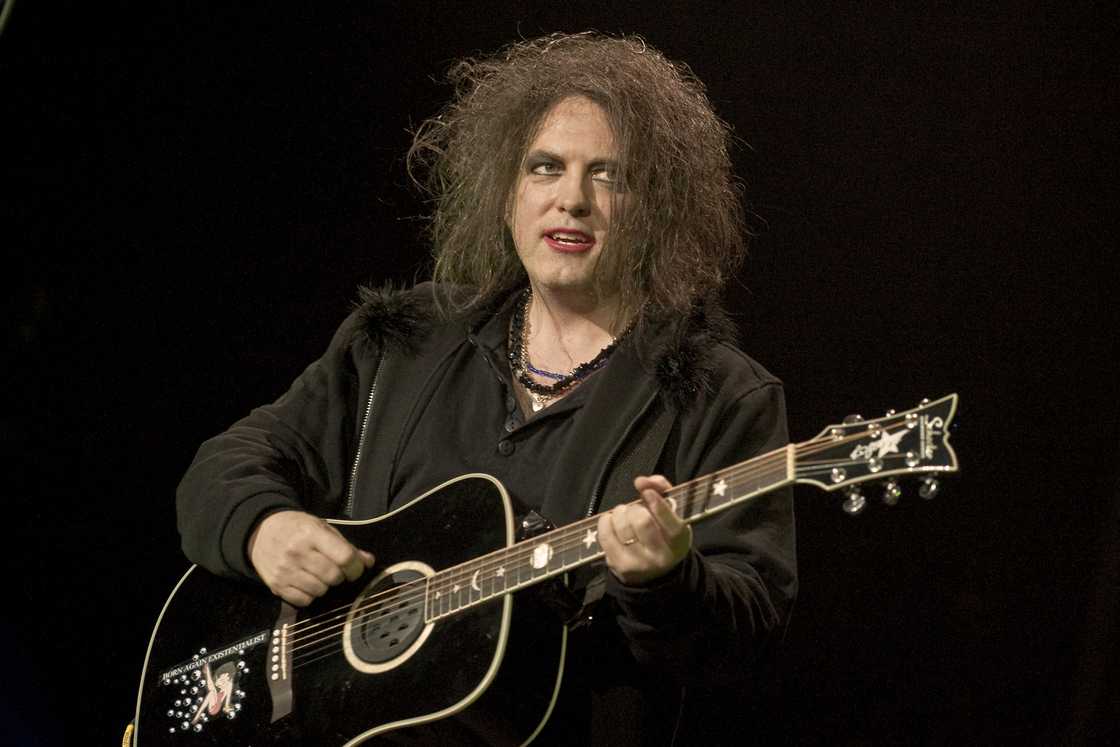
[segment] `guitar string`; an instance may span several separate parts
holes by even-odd
[[[423,591],[418,588],[423,582],[432,580],[435,576],[416,580],[374,596],[355,609],[355,613],[361,615],[361,628],[376,623],[391,612],[379,615],[373,614],[380,607],[390,606],[380,602],[389,602],[399,609],[423,596]],[[778,465],[769,464],[785,457],[785,449],[778,451],[710,475],[680,484],[667,494],[672,498],[674,493],[685,493],[706,483],[709,489],[717,477],[739,481],[747,474],[753,472],[756,477],[761,475],[764,469]],[[574,563],[563,563],[554,568],[534,569],[531,564],[524,563],[529,554],[517,559],[517,553],[510,553],[517,545],[496,551],[490,555],[503,554],[504,558],[494,558],[491,562],[517,560],[517,581],[512,585],[516,588],[523,583],[523,571],[528,571],[530,581],[561,572],[569,565],[581,565],[602,554],[601,549],[591,555],[577,557]],[[843,438],[832,437],[815,439],[795,446],[795,453],[808,453],[830,449],[844,442],[862,439],[867,433],[859,433]],[[578,535],[583,532],[583,524],[591,524],[585,520],[558,530],[560,534],[553,545],[561,547],[560,554],[585,542]],[[307,634],[321,634],[326,630],[332,630],[329,635],[333,637],[335,629],[346,626],[344,622],[329,626],[330,620],[321,620],[324,615],[320,614],[318,619],[312,618],[298,625],[314,622],[314,627],[304,631],[304,637],[293,636],[293,651],[314,643],[306,643]],[[474,578],[471,568],[475,565],[481,566],[475,571],[491,570],[479,561],[485,558],[464,563],[457,574],[454,566],[436,575],[443,576],[443,589],[449,589],[458,581],[466,581],[468,572]],[[461,592],[450,592],[460,595],[458,600],[452,599],[448,602],[448,611],[436,613],[431,619],[436,619],[489,600],[484,598],[472,599],[473,594],[468,592],[466,603],[463,602]],[[711,500],[711,493],[686,495],[678,504],[684,509],[693,509],[696,502]],[[492,598],[511,591],[507,582],[507,587],[496,593],[492,590],[488,596]],[[410,597],[403,595],[415,590],[421,594]],[[348,610],[354,605],[348,605],[337,610]],[[388,597],[380,601],[375,597]],[[534,570],[538,571],[537,576],[533,575]],[[409,590],[410,585],[417,588]]]
[[[742,480],[751,471],[757,473],[753,477],[761,476],[763,472],[776,466],[783,466],[786,456],[783,449],[745,464],[737,465],[722,471],[678,485],[666,495],[677,500],[677,493],[685,493],[685,508],[695,508],[695,501],[711,500],[711,487],[717,482],[716,478],[730,478],[734,481]],[[441,571],[439,575],[443,583],[440,589],[450,589],[454,584],[473,579],[475,571],[488,570],[476,559]],[[564,536],[558,536],[557,542],[550,543],[554,548],[560,547],[562,552],[573,548],[572,541],[583,543],[582,535],[590,526],[590,521],[582,520],[562,528],[570,531]],[[816,448],[814,440],[795,446],[800,452],[808,453],[833,448],[842,441],[831,437]],[[843,440],[848,441],[860,440],[865,434],[857,434]],[[706,491],[698,497],[694,491],[700,487]],[[540,544],[526,542],[534,547]]]
[[[432,580],[443,581],[442,585],[436,583],[440,589],[449,588],[457,581],[464,581],[473,575],[474,566],[481,566],[479,570],[493,570],[513,560],[523,559],[516,556],[523,554],[527,558],[543,537],[538,537],[536,542],[525,540],[514,545],[500,548],[485,556],[440,571],[434,576],[421,578],[370,597],[365,601],[370,602],[377,601],[378,597],[385,596],[414,585],[420,585]],[[593,519],[597,522],[598,516],[583,519],[552,531],[559,535],[553,546],[560,546],[564,552],[582,543],[586,528],[590,528]],[[685,492],[699,481],[689,481],[673,489],[669,495],[675,498],[674,494]],[[291,631],[319,622],[317,618],[309,618],[290,627]],[[689,502],[682,505],[691,509],[695,500],[710,497],[706,496],[687,496]],[[352,605],[345,605],[321,614],[320,616],[350,609]],[[772,469],[775,464],[765,464],[764,469]],[[729,474],[725,476],[735,479],[735,475]]]
[[[598,549],[595,553],[583,554],[569,562],[563,562],[558,566],[535,569],[527,562],[532,552],[523,552],[521,557],[506,558],[505,561],[516,560],[515,572],[509,573],[515,580],[496,592],[468,591],[466,600],[460,592],[451,591],[450,595],[459,595],[458,600],[453,596],[447,596],[448,609],[429,616],[429,621],[443,617],[521,587],[525,581],[534,581],[550,575],[556,575],[570,567],[589,562],[604,552]],[[389,590],[381,595],[394,597],[390,599],[365,600],[363,604],[354,608],[355,625],[361,628],[378,623],[385,617],[392,615],[394,611],[415,603],[424,597],[424,592],[417,588],[408,589],[407,586],[418,585],[425,579],[418,579],[406,585]],[[346,614],[339,614],[332,619],[320,620],[315,627],[290,638],[291,651],[297,651],[301,645],[308,645],[308,637],[332,634],[345,625]],[[553,543],[559,550],[558,554],[574,549],[585,542],[578,533],[573,532],[568,536],[564,536]],[[431,606],[442,607],[429,593]],[[446,580],[445,587],[457,579],[452,578]],[[685,507],[691,508],[691,501],[684,503]],[[352,606],[338,609],[350,610]],[[492,570],[492,568],[483,568],[478,570]],[[459,580],[467,580],[465,575]],[[696,496],[703,499],[709,496]]]
[[[437,577],[444,582],[441,588],[445,587],[449,588],[457,580],[464,580],[474,573],[470,569],[473,564],[482,565],[484,570],[493,570],[524,552],[526,557],[532,552],[530,548],[540,544],[525,540],[514,545],[500,548],[485,556],[439,571],[436,575],[415,580],[370,597],[366,601],[371,602],[411,586],[422,585]],[[597,516],[583,519],[553,531],[561,535],[568,535],[560,538],[559,544],[575,540],[581,543],[584,530],[590,527],[591,519],[597,520]],[[317,623],[322,616],[350,609],[352,605],[345,605],[323,613],[318,617],[305,620],[290,626],[288,630],[297,630]],[[675,487],[668,495],[672,496],[694,486],[698,481],[693,480]],[[564,549],[571,549],[574,545],[564,543]],[[764,468],[768,469],[775,465],[766,464]],[[492,557],[500,554],[504,557]]]
[[[557,567],[534,568],[527,562],[533,552],[528,546],[536,547],[527,539],[525,547],[517,545],[501,549],[474,561],[480,573],[487,572],[516,561],[516,573],[509,573],[517,579],[497,593],[490,592],[491,597],[503,594],[526,581],[538,579],[550,572],[560,572],[568,566],[589,562],[594,554],[601,554],[601,549],[591,555],[575,558],[573,563],[563,563]],[[360,616],[363,625],[373,624],[392,612],[376,615],[372,613],[391,607],[397,609],[420,600],[426,594],[418,587],[435,576],[415,580],[373,596],[357,607],[349,605],[335,609],[343,614],[334,615],[335,620],[346,617],[352,607],[356,616]],[[549,543],[555,548],[554,557],[584,544],[584,528],[590,528],[592,518],[598,517],[590,517],[555,531],[560,533],[555,542]],[[333,621],[322,619],[331,613],[323,613],[315,618],[310,618],[298,624],[305,635],[294,635],[289,638],[294,650],[300,645],[306,645],[307,634],[316,635],[323,633],[323,626]],[[461,569],[456,573],[453,567],[440,572],[443,583],[429,587],[448,591],[457,582],[464,582],[474,575],[473,571]],[[695,508],[695,504],[711,499],[709,494],[688,496],[677,502],[684,510]],[[437,618],[484,600],[472,599],[468,596],[465,604],[460,600],[450,599],[448,613],[436,612]],[[345,625],[345,620],[332,627],[336,629]],[[774,467],[779,465],[768,465],[772,472]],[[494,554],[506,557],[493,558]],[[681,488],[686,487],[688,483],[682,483]]]
[[[454,568],[441,572],[443,583],[441,588],[449,589],[457,583],[464,582],[469,578],[474,579],[474,573],[484,570],[489,570],[482,564],[468,561],[457,573]],[[551,543],[555,548],[559,548],[560,552],[565,552],[573,548],[572,541],[579,543],[585,542],[580,536],[587,527],[587,521],[570,525],[564,528],[572,530],[567,536],[559,537],[557,542]],[[683,505],[687,509],[695,508],[694,502],[708,500],[712,497],[710,491],[715,477],[731,476],[735,479],[733,475],[722,475],[718,473],[698,482],[682,483],[681,488],[705,487],[709,492],[699,496],[693,494],[686,497],[687,502]],[[847,463],[856,464],[862,463],[857,460]],[[775,465],[765,465],[769,467]]]
[[[315,637],[310,640],[305,637],[291,647],[292,655],[292,669],[309,664],[335,652],[341,647],[341,637],[335,634],[345,627],[345,622],[338,622],[333,625],[323,627],[314,631]],[[438,613],[424,622],[426,624],[440,618],[497,598],[512,589],[507,589],[496,594],[492,592],[485,598],[471,599],[454,607],[454,601],[446,613]],[[353,626],[360,632],[370,625],[376,624],[390,613],[379,614],[368,613],[357,618]],[[558,575],[566,569],[562,566],[557,568],[547,569],[535,576],[530,576],[530,580],[538,580],[549,575]],[[580,559],[581,563],[589,561],[593,556],[588,556]],[[603,555],[600,550],[593,555]],[[397,608],[406,604],[402,602]],[[415,597],[410,601],[417,601]]]
[[[484,602],[495,596],[492,590],[485,599],[482,596],[475,598],[473,594],[468,593],[465,603],[461,594],[458,600],[452,599],[448,604],[448,611],[438,613],[430,619],[435,619]],[[569,563],[561,563],[561,565],[543,569],[543,573],[538,573],[534,576],[533,571],[529,570],[529,580],[537,580],[548,575],[557,575],[564,570]],[[385,615],[368,614],[364,616],[365,622],[358,624],[359,629],[369,624],[374,624]],[[585,563],[597,556],[602,554],[601,550],[590,556],[582,556],[576,559],[581,564]],[[338,629],[339,625],[329,627],[323,626],[313,632],[322,634],[325,630]],[[412,600],[398,598],[397,610]],[[310,646],[304,639],[302,646],[293,646],[293,650]],[[499,594],[510,591],[508,584]],[[520,585],[522,581],[520,575],[514,586]],[[376,605],[366,605],[367,608],[372,608]],[[709,496],[698,496],[702,499]]]
[[[341,639],[332,633],[327,636],[323,636],[309,644],[305,644],[294,648],[300,650],[299,654],[293,655],[292,665],[293,669],[311,664],[335,653],[339,647],[338,643]],[[458,607],[450,606],[447,613],[437,615],[435,619],[490,600],[481,598],[477,599],[470,599],[464,604],[460,603]],[[547,571],[545,575],[555,575],[563,570],[563,566]],[[356,625],[360,631],[368,623]],[[602,555],[601,550],[594,555]],[[491,597],[495,596],[491,591]]]
[[[523,584],[522,571],[528,571],[530,581],[561,572],[569,565],[581,565],[602,554],[601,549],[591,555],[576,557],[574,563],[562,563],[556,568],[533,568],[531,563],[523,562],[532,555],[530,551],[517,559],[517,552],[509,552],[519,545],[502,548],[487,556],[460,564],[461,568],[453,567],[437,573],[443,579],[442,590],[452,589],[456,582],[465,582],[468,576],[475,581],[475,574],[492,569],[486,567],[486,559],[490,558],[490,563],[517,560],[517,581],[513,584],[515,588]],[[683,516],[686,509],[694,509],[696,503],[711,500],[710,486],[716,483],[716,476],[725,480],[730,477],[738,483],[746,476],[760,477],[766,469],[778,466],[772,463],[786,459],[785,448],[713,474],[682,483],[667,493],[667,497],[676,497],[674,493],[689,493],[691,489],[705,485],[710,490],[702,495],[686,495],[678,502]],[[433,576],[416,580],[375,595],[354,609],[355,615],[362,617],[361,628],[376,623],[392,612],[388,612],[378,615],[373,613],[392,604],[395,609],[400,609],[423,597],[424,593],[419,587],[427,582],[430,592]],[[305,642],[309,634],[323,634],[325,629],[332,631],[328,634],[333,637],[335,629],[346,626],[344,622],[329,626],[330,621],[321,619],[331,613],[322,613],[316,618],[311,618],[295,625],[305,628],[303,636],[292,636],[293,652],[314,643]],[[583,531],[590,528],[590,520],[583,520],[554,531],[559,533],[554,543],[550,543],[562,553],[584,544]],[[869,433],[861,432],[839,438],[832,436],[815,439],[795,445],[795,454],[816,452],[831,449],[846,442],[860,440]],[[461,591],[451,593],[460,595],[460,599],[448,601],[448,612],[437,612],[431,619],[436,619],[488,600],[483,598],[473,599],[473,595],[468,590],[467,599],[463,604]],[[488,597],[497,597],[512,590],[507,587],[496,593],[492,589]],[[348,611],[354,606],[337,607],[337,611]],[[404,595],[414,591],[419,593],[409,597]],[[502,558],[490,557],[499,554],[506,556]],[[346,615],[335,615],[336,620]],[[526,545],[533,544],[527,539]],[[307,623],[314,623],[308,628]]]
[[[451,598],[448,602],[448,612],[437,612],[435,616],[431,616],[432,620],[454,613],[466,608],[489,600],[481,597],[474,599],[472,594],[468,592],[466,601],[464,604],[461,593],[458,600]],[[522,583],[522,571],[528,570],[530,581],[549,575],[550,573],[554,575],[564,570],[569,563],[561,562],[560,566],[550,569],[546,567],[543,573],[538,573],[535,577],[533,574],[533,569],[525,567],[523,562],[524,558],[519,558],[517,580],[514,584],[515,588]],[[367,600],[367,603],[358,607],[354,612],[359,613],[364,607],[366,614],[361,616],[364,621],[360,625],[360,627],[376,623],[387,614],[391,614],[391,612],[378,615],[372,612],[377,610],[378,605],[377,600]],[[405,591],[404,587],[397,587],[384,594],[395,598],[388,600],[396,605],[396,610],[406,606],[417,597],[408,598],[404,596]],[[344,627],[345,623],[329,625],[329,619],[318,623],[315,628],[305,631],[305,635],[297,640],[306,640],[308,634],[312,633],[321,635],[326,631],[330,631],[329,635],[333,636],[335,631],[340,627]],[[570,532],[567,537],[561,536],[557,538],[557,544],[561,546],[561,552],[565,552],[572,547],[567,545],[574,539],[578,539],[578,532]],[[716,475],[712,475],[706,479],[700,479],[684,483],[677,487],[684,488],[695,487],[696,485],[707,482],[709,486],[713,483]],[[685,505],[690,508],[692,503],[696,500],[706,500],[711,498],[710,494],[705,494],[701,496],[690,495],[685,497],[686,501]],[[597,556],[602,554],[601,549],[592,555],[576,557],[574,564],[582,564],[594,559]],[[447,574],[444,585],[445,589],[456,581],[456,573]],[[836,445],[838,439],[832,438],[823,445],[827,447],[832,447]],[[813,449],[813,442],[802,445],[806,447],[801,451],[816,451],[820,449]],[[730,476],[735,477],[732,473],[736,471],[744,472],[747,470],[735,470],[733,467],[720,477]],[[757,463],[750,465],[741,465],[746,466],[756,467],[768,460],[764,457]],[[509,548],[503,548],[505,551],[505,560],[510,560]],[[459,574],[459,580],[466,580],[466,573],[464,572]],[[510,590],[507,582],[506,587],[497,594],[505,593]],[[489,595],[491,597],[497,596],[492,589]],[[862,434],[857,434],[854,439],[863,438]],[[293,645],[293,651],[300,646]],[[773,456],[782,456],[780,452]],[[303,646],[312,645],[303,642]],[[478,568],[480,573],[483,568]],[[416,581],[423,581],[423,579],[419,579]],[[479,593],[483,593],[480,588]],[[569,529],[573,527],[570,524]],[[420,591],[417,587],[416,591]],[[380,605],[383,607],[388,605]],[[451,592],[454,594],[458,592]]]

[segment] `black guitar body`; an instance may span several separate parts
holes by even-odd
[[[391,514],[366,522],[332,522],[354,544],[376,554],[377,564],[358,582],[337,587],[306,609],[295,610],[260,586],[216,577],[196,567],[187,572],[168,600],[152,636],[138,697],[133,744],[137,747],[232,745],[470,744],[520,744],[530,740],[549,715],[562,672],[566,632],[558,617],[541,612],[525,591],[496,597],[444,616],[424,593],[426,576],[515,543],[513,508],[501,484],[487,476],[471,475],[447,483]],[[477,587],[477,575],[447,591],[461,601]],[[525,615],[533,615],[532,624],[517,624]]]

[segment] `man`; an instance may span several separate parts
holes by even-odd
[[[729,326],[712,299],[736,269],[744,249],[742,214],[729,166],[727,126],[715,116],[698,80],[639,39],[557,35],[514,45],[492,57],[462,62],[451,72],[458,96],[415,134],[409,165],[433,196],[434,283],[397,293],[368,291],[320,360],[310,366],[285,395],[203,445],[179,490],[179,523],[186,555],[214,573],[260,579],[281,599],[300,607],[377,567],[377,547],[356,548],[320,517],[368,518],[394,511],[459,473],[494,474],[518,502],[560,526],[599,512],[596,535],[608,568],[600,583],[573,582],[586,607],[573,623],[561,694],[535,744],[684,744],[694,733],[706,688],[732,688],[759,675],[786,623],[796,590],[791,494],[786,490],[758,497],[692,527],[682,522],[664,496],[672,483],[690,480],[785,445],[787,438],[781,384],[730,343]]]

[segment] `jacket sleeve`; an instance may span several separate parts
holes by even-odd
[[[797,587],[792,489],[786,487],[757,497],[693,525],[694,539],[689,555],[668,575],[645,587],[626,586],[608,573],[608,594],[614,599],[617,625],[633,658],[645,668],[666,672],[685,683],[731,681],[746,676],[782,635],[795,599]],[[780,383],[772,379],[761,382],[734,398],[716,413],[698,418],[684,418],[673,472],[678,481],[695,478],[787,445],[788,441],[784,399]]]
[[[177,490],[177,516],[184,554],[193,562],[219,575],[256,578],[244,549],[252,529],[266,515],[283,509],[298,509],[325,516],[337,514],[344,503],[353,435],[360,415],[357,402],[360,383],[352,343],[353,316],[340,326],[325,354],[302,373],[283,396],[271,404],[257,408],[220,435],[203,442]]]

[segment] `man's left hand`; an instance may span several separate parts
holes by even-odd
[[[665,575],[685,558],[692,542],[692,530],[674,512],[664,495],[672,486],[663,475],[637,477],[633,483],[639,494],[639,501],[620,505],[601,515],[598,522],[598,541],[605,554],[607,564],[613,574],[626,585],[643,585]]]

